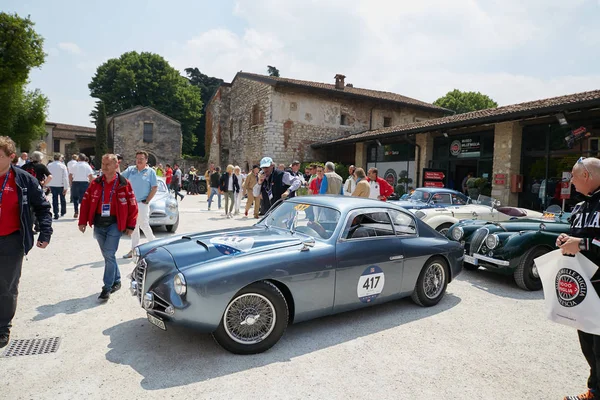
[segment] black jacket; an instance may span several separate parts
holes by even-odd
[[[40,231],[38,241],[43,242],[49,242],[53,232],[52,225],[52,220],[51,207],[45,196],[39,183],[35,177],[18,167],[11,166],[11,169],[15,175],[15,182],[17,186],[17,192],[19,200],[21,233],[23,246],[25,254],[29,252],[33,246],[34,240],[33,224],[31,210],[35,214],[38,220]]]
[[[219,189],[223,192],[228,192],[228,185],[229,175],[226,171],[221,177],[220,180]],[[239,193],[240,189],[240,185],[239,185],[237,177],[235,174],[231,174],[233,178],[233,192],[235,193]]]
[[[269,208],[273,205],[279,200],[280,200],[282,195],[290,186],[283,183],[283,178],[286,172],[275,169],[273,171],[269,177],[264,180],[261,189],[262,197],[265,201],[265,205]],[[273,196],[269,196],[269,191],[270,193]]]
[[[219,172],[216,172],[216,171],[211,174],[210,175],[209,180],[210,178],[210,187],[213,188],[219,188],[220,176]]]
[[[600,188],[590,196],[585,196],[585,200],[577,204],[572,211],[570,235],[575,237],[584,239],[585,250],[580,252],[595,264],[600,266]],[[600,279],[600,270],[598,270],[591,280],[596,280]],[[600,284],[594,284],[596,291],[600,293]]]

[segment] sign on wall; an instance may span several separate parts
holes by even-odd
[[[480,155],[481,145],[480,138],[481,137],[477,136],[475,137],[458,139],[454,140],[450,143],[450,155],[454,157],[460,158],[473,157],[479,157]]]
[[[425,168],[423,171],[423,187],[434,187],[441,188],[445,187],[446,183],[446,179],[445,170],[429,169]]]

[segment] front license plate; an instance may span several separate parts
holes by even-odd
[[[147,319],[148,317],[149,322],[158,327],[161,329],[166,331],[166,326],[163,320],[160,319],[149,314],[147,314]]]
[[[468,255],[464,255],[464,262],[466,262],[474,265],[478,265],[478,259],[476,259],[473,257]]]

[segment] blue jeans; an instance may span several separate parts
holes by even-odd
[[[94,227],[94,235],[99,244],[103,256],[105,261],[105,267],[103,280],[104,284],[103,289],[110,290],[115,283],[120,282],[121,277],[116,258],[116,254],[122,233],[118,229],[117,223],[116,223],[106,227]]]
[[[66,199],[64,193],[63,195],[64,189],[63,187],[50,187],[52,195],[52,201],[54,216],[57,217],[59,216],[59,197],[60,199],[60,215],[63,215],[67,213],[66,206]]]
[[[75,213],[79,213],[79,206],[90,183],[86,181],[74,181],[71,188],[73,195],[73,201]]]
[[[221,206],[221,194],[219,194],[218,190],[219,189],[215,187],[211,187],[210,190],[210,195],[208,199],[208,206],[210,209],[213,200],[212,200],[214,195],[217,195],[218,199],[218,207],[220,210]]]

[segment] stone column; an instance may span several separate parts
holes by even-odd
[[[424,168],[428,168],[429,163],[432,159],[433,155],[433,138],[429,132],[424,134],[417,134],[415,138],[416,145],[415,152],[415,160],[419,160],[419,163],[417,172],[418,182],[414,183],[414,187],[421,187],[423,179],[422,172]],[[420,149],[420,155],[418,154]]]
[[[522,128],[518,122],[504,122],[495,125],[494,140],[493,171],[492,178],[492,196],[501,202],[502,205],[518,206],[518,193],[511,193],[510,188],[511,177],[520,173],[521,152],[522,144]],[[495,176],[499,174],[504,175],[504,183],[496,184]]]
[[[356,168],[362,168],[366,170],[367,164],[367,147],[365,142],[359,142],[355,144],[355,160],[354,164]]]

